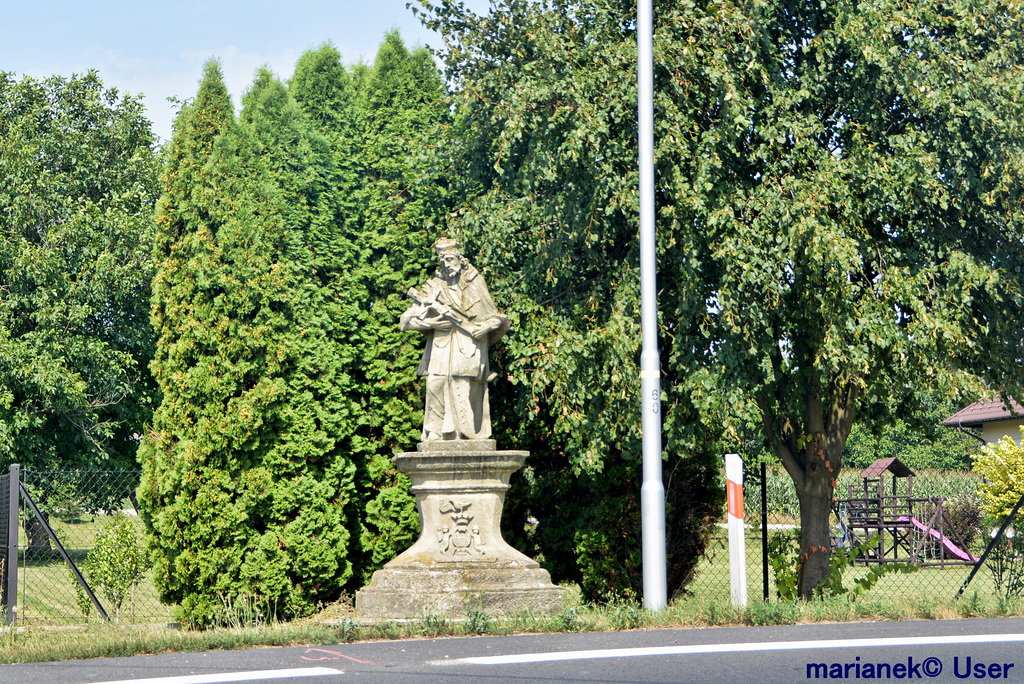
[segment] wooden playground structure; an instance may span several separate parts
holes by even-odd
[[[833,509],[839,521],[841,534],[835,541],[835,545],[849,548],[858,546],[876,537],[876,541],[855,561],[862,564],[911,563],[927,566],[974,565],[978,559],[971,555],[961,537],[949,522],[943,507],[944,497],[913,497],[914,472],[897,458],[878,459],[860,474],[861,486],[849,485],[848,498],[834,500]],[[891,493],[885,493],[885,473],[892,475]]]

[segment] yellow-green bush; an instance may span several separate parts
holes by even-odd
[[[987,516],[1003,520],[1008,515],[1024,493],[1024,447],[1008,436],[1004,436],[998,443],[984,446],[974,465],[974,470],[984,476],[987,481],[981,486],[981,494],[984,501],[983,509]]]

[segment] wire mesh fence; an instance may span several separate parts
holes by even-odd
[[[18,514],[17,589],[17,623],[21,625],[44,624],[72,624],[105,619],[134,623],[169,622],[172,610],[159,602],[152,580],[152,569],[142,539],[143,525],[138,516],[135,497],[140,475],[138,471],[66,471],[44,472],[25,470],[20,472],[21,504]]]
[[[956,597],[995,532],[984,525],[977,491],[981,479],[972,473],[924,473],[915,477],[912,491],[892,489],[892,478],[886,482],[884,495],[876,496],[878,481],[865,482],[856,471],[841,476],[830,521],[834,565],[840,553],[850,559],[839,577],[845,590],[853,589],[858,581],[885,566],[914,565],[912,573],[886,568],[868,591],[868,595],[917,602]],[[766,521],[762,517],[760,472],[748,473],[744,488],[746,573],[749,600],[777,600],[792,590],[786,583],[795,568],[800,529],[800,508],[791,479],[783,471],[765,472]],[[727,523],[724,519],[713,527],[710,542],[686,590],[693,597],[730,599],[730,573]],[[990,556],[972,579],[967,592],[984,597],[1006,597],[1009,580],[1000,578],[1014,574],[1009,566],[1017,558],[1024,567],[1024,556],[1010,552]],[[1017,594],[1024,595],[1024,584]],[[1024,538],[1018,544],[1024,550]]]

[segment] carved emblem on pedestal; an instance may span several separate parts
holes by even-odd
[[[450,500],[439,504],[439,513],[450,516],[451,525],[443,524],[437,529],[437,540],[442,554],[449,557],[461,557],[479,555],[486,555],[478,526],[469,527],[475,516],[466,513],[472,504],[468,502]]]

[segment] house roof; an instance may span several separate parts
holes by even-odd
[[[896,477],[908,477],[916,475],[913,471],[896,457],[877,460],[860,473],[860,477],[864,478],[873,477],[877,477],[887,470],[891,472]]]
[[[1016,418],[1024,418],[1024,408],[1013,399],[1009,400],[1010,408],[1006,406],[1000,398],[980,401],[964,408],[942,422],[943,426],[954,427],[960,426],[967,427],[975,427],[985,423]]]

